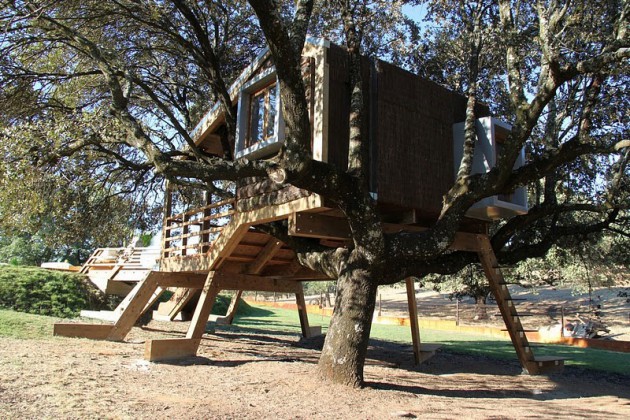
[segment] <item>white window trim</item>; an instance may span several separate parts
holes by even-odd
[[[284,120],[282,116],[279,84],[277,80],[275,68],[271,67],[247,83],[243,85],[239,97],[237,112],[238,112],[236,134],[235,159],[245,158],[254,159],[266,157],[278,151],[284,142],[284,135],[285,129]],[[274,135],[266,140],[260,141],[244,149],[244,147],[248,133],[250,106],[250,99],[253,94],[274,82],[276,83],[277,107],[274,123]]]

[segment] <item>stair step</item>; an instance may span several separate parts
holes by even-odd
[[[528,371],[533,374],[543,374],[561,371],[564,367],[565,358],[553,356],[538,356],[533,358],[534,360],[528,362]]]

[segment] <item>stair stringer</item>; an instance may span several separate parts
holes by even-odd
[[[520,318],[497,260],[488,235],[478,235],[479,248],[478,255],[486,276],[489,282],[490,288],[496,301],[502,316],[521,365],[529,374],[539,374],[562,369],[565,359],[553,357],[542,357],[536,358],[528,341],[525,330],[522,325]]]
[[[209,251],[203,257],[203,264],[195,266],[198,271],[216,271],[231,254],[247,231],[253,225],[265,223],[285,218],[294,213],[322,206],[322,199],[319,195],[314,194],[286,203],[274,206],[269,206],[259,209],[234,213],[213,242]],[[173,296],[174,301],[167,308],[166,304],[160,315],[168,315],[172,321],[196,294],[191,291],[185,292],[178,289]],[[261,272],[262,267],[252,269],[252,275]],[[238,231],[238,240],[233,240]],[[250,273],[246,267],[243,272]]]

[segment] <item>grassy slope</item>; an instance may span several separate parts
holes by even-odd
[[[16,312],[11,310],[0,309],[0,337],[4,337],[24,339],[42,339],[52,337],[53,329],[53,324],[60,319],[53,317]]]

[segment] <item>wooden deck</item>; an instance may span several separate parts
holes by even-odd
[[[75,324],[56,324],[55,335],[114,340],[123,340],[139,316],[149,308],[166,289],[174,291],[170,301],[161,303],[157,313],[172,320],[187,307],[193,307],[192,320],[185,338],[164,340],[151,340],[147,343],[145,356],[150,360],[160,360],[195,355],[216,297],[221,290],[236,290],[237,294],[222,322],[229,323],[233,318],[241,291],[271,291],[295,294],[302,332],[308,338],[313,332],[309,325],[301,282],[307,280],[328,280],[325,276],[303,267],[299,264],[293,251],[276,238],[256,230],[256,225],[287,219],[289,234],[319,239],[321,243],[336,247],[349,240],[349,231],[346,221],[335,211],[325,206],[322,197],[312,194],[280,204],[246,211],[238,211],[225,207],[234,205],[226,201],[165,218],[163,254],[160,260],[160,271],[148,271],[114,312],[104,315],[111,323],[103,325]],[[486,273],[520,361],[524,369],[533,374],[562,369],[563,359],[550,357],[535,357],[528,342],[486,234],[459,232],[452,245],[452,249],[477,253]],[[418,322],[411,322],[415,361],[419,364],[433,355],[440,345],[421,343]],[[410,318],[417,321],[416,303],[413,281],[406,279]],[[422,231],[423,227],[415,225],[384,223],[387,231]]]

